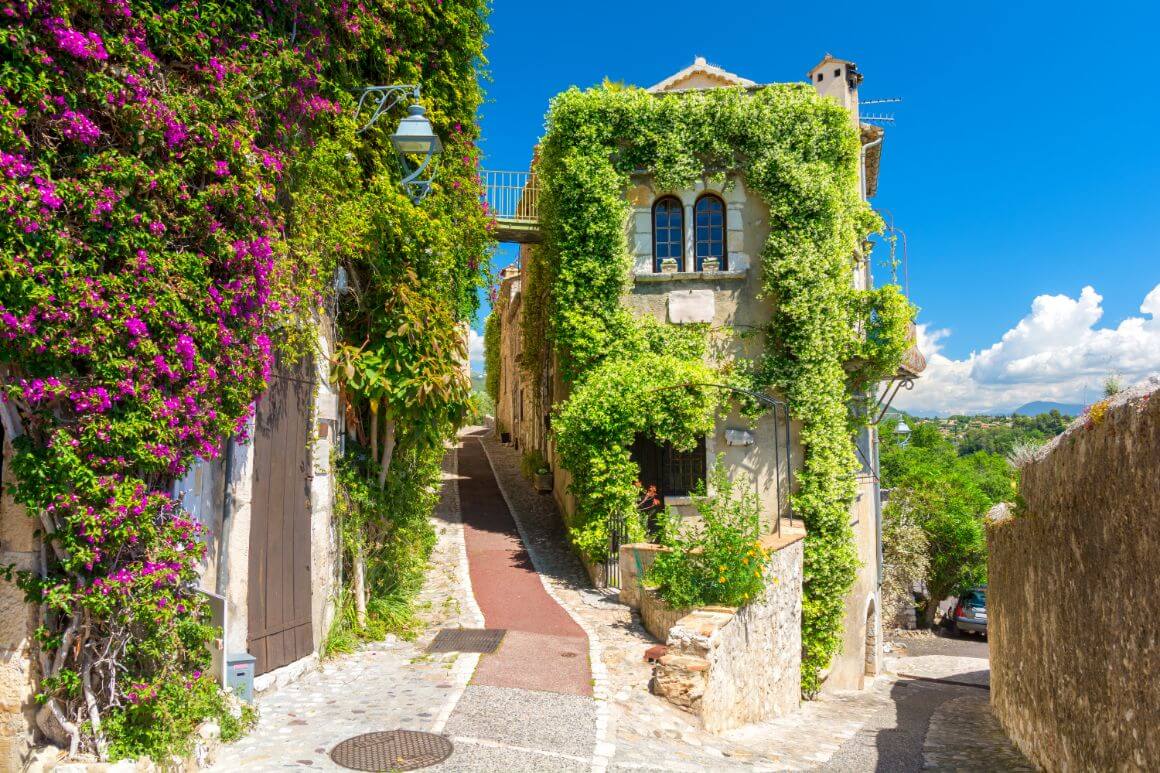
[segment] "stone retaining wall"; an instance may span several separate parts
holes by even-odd
[[[692,610],[672,610],[653,591],[640,587],[636,566],[637,557],[654,556],[658,549],[645,550],[637,544],[621,547],[622,599],[639,604],[643,624],[651,633],[666,641],[667,651],[655,665],[651,689],[677,706],[700,716],[707,731],[717,732],[783,715],[797,708],[800,700],[801,604],[804,530],[785,528],[782,535],[767,537],[763,542],[773,551],[766,569],[766,590],[759,600],[740,608],[710,607]]]
[[[1022,469],[1021,495],[1025,504],[1018,513],[993,512],[988,529],[991,696],[994,711],[1007,733],[1029,759],[1044,770],[1160,770],[1160,642],[1152,616],[1160,591],[1160,391],[1119,397],[1094,409],[1088,422],[1080,422]]]

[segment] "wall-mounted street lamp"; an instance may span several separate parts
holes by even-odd
[[[900,418],[899,422],[895,427],[894,432],[897,438],[899,447],[905,447],[908,443],[911,432],[911,430],[904,419]]]
[[[426,179],[419,179],[434,158],[442,152],[442,143],[425,115],[425,110],[418,101],[420,97],[420,86],[412,84],[367,87],[362,91],[355,113],[356,117],[366,102],[373,101],[376,106],[366,123],[357,130],[360,134],[370,128],[384,112],[388,112],[409,95],[414,101],[405,117],[391,137],[391,142],[399,158],[404,174],[401,184],[416,205],[428,195],[433,179],[433,174]]]

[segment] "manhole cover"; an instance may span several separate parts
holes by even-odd
[[[457,652],[494,653],[501,642],[507,630],[501,629],[481,629],[457,628],[455,629],[441,629],[436,636],[428,646],[426,651],[430,653],[447,652]]]
[[[387,732],[374,732],[353,737],[340,742],[330,753],[331,760],[345,768],[362,771],[400,771],[420,769],[442,762],[451,755],[453,748],[451,741],[443,736],[424,732],[405,730],[396,730]]]

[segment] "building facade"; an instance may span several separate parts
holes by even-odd
[[[769,234],[769,210],[737,172],[705,178],[686,190],[659,189],[648,173],[634,175],[626,195],[631,207],[626,236],[633,261],[632,280],[620,302],[636,315],[671,324],[709,323],[712,329],[737,330],[714,341],[711,358],[722,360],[759,357],[763,347],[760,337],[744,333],[766,328],[774,311],[771,300],[762,297],[761,251]],[[733,410],[693,452],[638,445],[632,452],[641,469],[641,484],[655,484],[665,503],[686,518],[694,515],[691,493],[719,458],[732,475],[744,473],[760,494],[764,527],[773,532],[790,513],[789,496],[803,454],[798,439],[799,425],[784,412],[771,411],[752,424]],[[496,409],[497,428],[525,451],[538,451],[549,461],[554,473],[554,494],[566,519],[576,513],[567,471],[558,467],[551,430],[551,409],[568,397],[551,356],[537,382],[520,369],[522,286],[518,265],[503,271],[496,308],[502,313],[500,386]],[[825,680],[826,690],[857,689],[879,672],[881,660],[879,605],[881,531],[875,429],[866,429],[857,442],[862,463],[851,519],[860,567],[847,599],[843,651],[832,662]],[[861,188],[864,198],[875,194],[883,130],[859,120],[858,87],[862,78],[855,64],[828,55],[807,74],[816,91],[846,107],[862,138]],[[727,72],[699,58],[692,65],[648,89],[654,94],[729,87],[754,88],[755,82]],[[851,282],[859,290],[873,286],[870,261],[851,255]],[[601,567],[589,567],[597,583],[608,580]],[[532,246],[521,246],[521,263]]]

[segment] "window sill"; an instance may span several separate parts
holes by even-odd
[[[663,499],[665,505],[670,506],[685,506],[694,504],[694,498],[691,496],[665,496]]]
[[[744,280],[747,275],[747,270],[734,270],[710,272],[699,271],[687,272],[658,273],[652,272],[634,274],[634,281],[640,283],[651,283],[681,281],[733,281]]]

